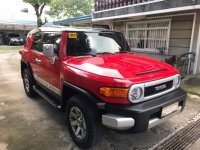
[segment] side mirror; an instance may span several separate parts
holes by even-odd
[[[54,51],[53,44],[43,44],[43,52],[45,56],[49,57],[53,57],[54,55]]]
[[[56,55],[54,55],[54,48],[53,44],[43,44],[43,52],[45,56],[50,57],[50,63],[52,64],[56,63],[55,62]]]

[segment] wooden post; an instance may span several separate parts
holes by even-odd
[[[113,0],[114,3],[113,6],[115,9],[117,5],[116,2],[117,4],[116,0]]]
[[[110,4],[110,8],[113,8],[113,0],[111,0]]]
[[[99,0],[97,0],[97,11],[101,10],[100,9],[100,4]]]
[[[97,0],[95,0],[94,9],[96,12],[97,10]]]
[[[109,0],[106,0],[106,9],[109,9]]]
[[[137,4],[138,0],[134,0],[133,3],[133,4]]]
[[[120,0],[116,0],[116,7],[120,7]]]
[[[103,7],[105,11],[107,7],[107,0],[104,0],[103,5],[105,7]]]
[[[129,0],[129,5],[132,5],[133,4],[133,0]]]
[[[112,5],[112,1],[114,0],[109,0],[109,8],[113,8]]]
[[[127,7],[128,3],[129,0],[125,0],[125,4]]]
[[[106,0],[101,0],[101,10],[104,10],[104,1]]]

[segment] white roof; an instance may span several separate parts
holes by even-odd
[[[14,23],[7,23],[3,22],[5,23],[1,22],[0,23],[0,30],[27,30],[25,31],[30,30],[31,30],[35,28],[37,26],[35,25],[29,25]]]

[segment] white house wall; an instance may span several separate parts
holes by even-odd
[[[172,17],[171,28],[170,38],[169,45],[169,54],[174,55],[180,55],[184,53],[188,53],[190,49],[190,43],[192,34],[193,22],[194,15],[191,15],[187,16],[176,16]]]
[[[190,48],[190,43],[192,34],[193,22],[194,15],[186,15],[182,16],[172,16],[171,22],[171,26],[169,42],[169,47],[168,54],[175,55],[181,55],[181,54],[189,52]],[[114,25],[114,30],[120,31],[124,33],[126,36],[126,29],[125,22],[115,22]]]

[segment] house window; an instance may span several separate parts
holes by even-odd
[[[162,20],[154,20],[135,22],[131,22],[127,23],[127,29],[126,27],[127,33],[127,39],[129,43],[132,50],[135,51],[146,52],[159,53],[166,54],[168,53],[169,41],[170,25],[171,19],[164,19]]]

